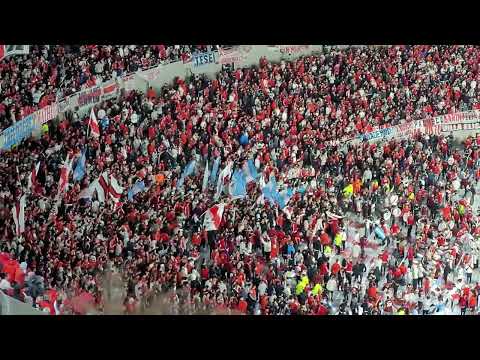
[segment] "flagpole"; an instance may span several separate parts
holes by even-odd
[[[89,120],[87,126],[87,141],[88,141],[90,130],[90,126],[91,128],[90,124],[91,120],[91,113],[93,110],[93,106],[89,115]]]

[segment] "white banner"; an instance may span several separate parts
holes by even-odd
[[[237,66],[240,66],[243,62],[246,57],[246,52],[240,51],[242,50],[238,47],[236,48],[228,49],[228,50],[220,48],[219,51],[219,64],[224,65],[229,64],[233,64]]]
[[[59,111],[59,109],[58,104],[54,103],[54,104],[49,105],[33,113],[34,119],[35,123],[36,122],[37,126],[40,126],[53,119],[58,115]]]
[[[471,110],[473,111],[468,111],[445,115],[436,117],[432,119],[433,125],[437,132],[449,133],[454,131],[475,130],[480,130],[480,110]]]
[[[122,78],[123,83],[123,87],[127,92],[135,89],[135,74],[131,74],[123,77]]]
[[[162,67],[164,66],[160,65],[159,66],[143,71],[137,73],[137,75],[148,82],[151,82],[155,80],[160,76]]]

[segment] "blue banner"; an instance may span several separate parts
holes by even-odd
[[[37,125],[33,113],[22,120],[17,122],[13,125],[3,131],[0,136],[0,149],[5,150],[10,150],[12,146],[17,145],[24,139],[29,137],[34,131]]]
[[[276,201],[280,208],[281,209],[285,208],[291,198],[293,197],[294,193],[293,189],[289,188],[286,189],[281,192],[280,192],[278,197],[277,197]]]
[[[194,53],[192,56],[192,64],[194,68],[197,68],[204,65],[212,64],[216,63],[216,56],[215,52],[211,51],[204,53]]]

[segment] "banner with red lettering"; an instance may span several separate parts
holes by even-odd
[[[90,106],[100,102],[100,101],[102,94],[102,87],[100,86],[95,86],[84,90],[79,93],[78,94],[77,102],[76,106],[80,108]]]
[[[310,50],[310,45],[276,45],[276,46],[280,51],[283,54],[295,54]]]
[[[453,131],[474,130],[480,130],[480,111],[478,110],[469,111],[461,112],[439,116],[432,119],[433,125],[439,133],[449,133]]]
[[[233,64],[237,66],[241,66],[246,57],[247,52],[242,51],[239,47],[235,47],[237,48],[225,49],[220,48],[219,51],[219,61],[220,65]]]
[[[58,115],[59,111],[58,104],[54,103],[54,104],[49,105],[33,113],[34,121],[36,122],[37,126],[40,126],[53,119]]]

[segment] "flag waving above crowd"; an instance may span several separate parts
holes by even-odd
[[[220,227],[225,206],[226,205],[222,203],[214,206],[207,210],[204,216],[204,227],[206,231],[211,231],[218,230]]]
[[[32,172],[29,178],[28,179],[28,187],[29,189],[33,189],[35,186],[37,182],[37,176],[40,168],[41,162],[37,162],[37,163],[33,169],[32,168]]]
[[[16,235],[19,236],[25,231],[25,213],[26,199],[26,195],[22,195],[19,200],[15,203],[15,207],[13,209],[12,207],[12,212],[16,230]]]
[[[98,122],[93,108],[92,107],[90,114],[90,116],[88,120],[88,125],[90,133],[92,136],[98,138],[100,135],[100,130]]]
[[[82,180],[85,175],[86,171],[86,149],[85,147],[82,151],[80,156],[75,167],[73,174],[73,180],[77,182],[81,180]]]
[[[128,191],[128,200],[132,202],[133,198],[136,194],[141,192],[145,190],[145,184],[143,180],[141,181],[137,181]]]
[[[218,313],[260,315],[308,315],[479,314],[480,219],[478,215],[480,176],[480,88],[477,83],[480,47],[473,45],[408,45],[355,47],[285,46],[281,52],[270,51],[267,46],[232,46],[230,50],[211,45],[31,45],[31,53],[3,60],[2,79],[9,79],[0,90],[0,157],[0,288],[3,294],[49,314],[110,313],[103,293],[103,270],[112,268],[112,280],[125,281],[126,291],[118,294],[118,313],[133,314],[153,310],[157,299],[163,303],[160,311],[173,314]],[[172,84],[157,87],[171,60],[184,59],[174,66],[195,70],[191,78],[176,77]],[[36,76],[15,76],[24,67]]]
[[[108,174],[105,170],[95,182],[94,180],[94,190],[96,191],[98,200],[101,203],[105,202],[107,195],[108,197],[110,187],[109,184],[109,179]]]
[[[194,160],[192,160],[185,168],[178,182],[177,187],[178,188],[182,188],[185,180],[188,176],[190,176],[195,172],[196,166],[196,161]]]

